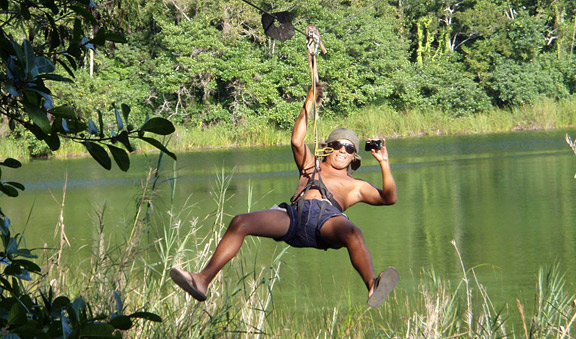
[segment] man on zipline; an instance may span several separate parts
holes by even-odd
[[[382,187],[378,188],[363,180],[351,177],[352,173],[360,167],[361,158],[357,153],[359,149],[359,139],[353,131],[343,128],[336,129],[329,136],[326,142],[328,153],[318,163],[314,154],[304,142],[307,131],[308,121],[315,104],[319,105],[322,94],[322,87],[318,84],[315,92],[310,86],[304,106],[294,124],[291,141],[293,155],[300,174],[297,191],[291,200],[291,204],[284,203],[271,209],[238,215],[234,217],[206,267],[198,273],[191,273],[175,267],[169,273],[174,282],[200,302],[206,300],[206,293],[209,285],[216,275],[237,253],[247,235],[272,238],[278,241],[284,241],[294,247],[311,247],[322,249],[346,247],[353,265],[360,275],[368,290],[368,304],[373,307],[379,306],[398,281],[398,272],[392,266],[376,277],[371,261],[371,257],[363,238],[361,230],[353,224],[343,212],[352,205],[362,202],[372,205],[393,205],[397,199],[396,185],[391,172],[385,141],[379,150],[371,150],[372,155],[379,163],[382,175]]]

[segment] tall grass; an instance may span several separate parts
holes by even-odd
[[[228,264],[211,285],[209,299],[203,303],[197,302],[173,284],[168,275],[170,268],[177,265],[191,271],[198,271],[204,266],[225,230],[227,215],[224,207],[231,178],[230,174],[221,173],[213,186],[214,210],[203,216],[193,216],[194,205],[190,198],[182,204],[175,204],[174,191],[178,183],[175,166],[165,176],[161,159],[141,182],[133,215],[126,224],[128,232],[124,235],[112,233],[103,222],[106,211],[106,204],[95,214],[96,238],[90,248],[90,255],[81,264],[66,262],[65,258],[71,256],[65,234],[65,219],[61,217],[56,228],[60,245],[47,255],[44,281],[40,281],[40,289],[50,285],[55,292],[81,295],[92,304],[95,315],[106,310],[111,313],[115,305],[113,291],[121,296],[127,312],[145,310],[162,316],[163,323],[141,322],[124,336],[145,338],[261,337],[332,338],[571,338],[576,316],[575,296],[567,285],[558,265],[540,269],[533,300],[517,300],[514,305],[495,305],[477,274],[478,267],[466,267],[456,242],[452,241],[455,262],[461,267],[458,280],[446,280],[430,269],[402,279],[401,283],[380,308],[372,309],[363,304],[355,304],[350,297],[335,307],[313,308],[309,305],[299,305],[298,315],[289,310],[274,307],[272,293],[281,275],[281,260],[286,248],[269,258],[245,253]],[[62,197],[61,208],[65,210],[65,193]],[[160,208],[162,198],[167,206],[164,210]],[[170,188],[161,195],[167,184]],[[413,287],[409,281],[418,283]]]
[[[79,264],[64,261],[64,257],[73,255],[64,241],[60,241],[60,246],[47,255],[43,286],[49,285],[57,293],[64,291],[72,295],[81,295],[91,302],[95,314],[105,310],[114,311],[113,291],[120,295],[129,312],[144,310],[158,314],[163,318],[162,324],[144,322],[131,329],[127,335],[140,338],[192,338],[234,335],[257,336],[264,333],[265,319],[271,306],[271,293],[278,279],[283,251],[279,252],[263,267],[241,259],[235,260],[212,282],[210,290],[211,297],[206,303],[198,303],[173,283],[168,276],[170,268],[177,265],[192,271],[198,271],[207,261],[225,229],[224,205],[231,176],[221,175],[215,185],[215,210],[202,220],[191,215],[193,205],[189,200],[179,207],[172,200],[173,194],[168,195],[169,207],[162,215],[156,215],[152,207],[159,204],[159,184],[161,180],[159,168],[149,170],[148,177],[142,181],[135,211],[127,226],[127,235],[108,234],[106,227],[102,222],[106,210],[105,206],[97,212],[96,225],[97,238],[92,245],[89,257]],[[65,238],[63,219],[55,229],[61,239]],[[177,180],[171,180],[172,193]],[[65,208],[64,198],[61,209]]]
[[[566,128],[576,126],[576,98],[559,101],[544,99],[535,104],[507,109],[493,109],[489,111],[467,116],[455,117],[448,112],[411,110],[400,112],[386,106],[372,107],[351,114],[345,118],[331,118],[320,115],[320,135],[325,136],[336,127],[347,127],[355,130],[362,139],[374,137],[385,137],[389,138],[433,135],[478,134],[526,130]],[[225,123],[213,125],[209,127],[199,126],[178,125],[170,143],[172,151],[180,151],[205,148],[243,147],[258,145],[286,145],[290,139],[290,131],[277,129],[265,119],[254,118],[237,125],[233,125]],[[24,159],[28,157],[26,149],[16,141],[5,138],[0,144],[0,152],[3,156]],[[61,149],[54,154],[59,157],[69,157],[87,154],[83,145],[64,139]],[[135,143],[134,146],[141,151],[156,151],[147,143]]]
[[[576,126],[576,100],[569,100],[557,102],[552,100],[542,100],[537,104],[509,109],[496,109],[468,116],[456,117],[441,111],[422,111],[412,110],[400,112],[386,106],[368,108],[344,118],[320,117],[319,134],[326,136],[335,128],[344,126],[355,130],[361,138],[382,137],[393,138],[432,135],[479,134],[525,130],[554,129]],[[173,149],[184,150],[209,147],[227,147],[261,145],[279,145],[288,143],[290,139],[290,132],[276,129],[265,121],[253,120],[236,127],[225,125],[215,125],[208,128],[179,126],[174,139]]]

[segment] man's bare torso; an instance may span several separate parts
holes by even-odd
[[[348,175],[345,169],[341,170],[331,168],[327,165],[321,162],[320,167],[320,175],[325,186],[344,210],[360,201],[359,188],[362,185],[366,184],[366,182],[362,180],[353,178]],[[297,193],[301,192],[308,182],[313,170],[306,172],[300,176]],[[304,198],[307,199],[323,199],[319,190],[314,189],[310,189]]]

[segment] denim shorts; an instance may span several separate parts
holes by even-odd
[[[321,239],[320,233],[320,229],[328,219],[338,216],[343,216],[347,218],[347,216],[334,206],[327,200],[309,199],[305,199],[302,204],[295,203],[291,204],[283,203],[272,208],[286,210],[290,218],[290,225],[286,234],[282,237],[273,239],[277,241],[283,241],[294,247],[309,247],[326,250],[327,248],[337,249],[343,246],[335,246],[328,244]],[[302,206],[301,216],[299,221],[299,214],[298,207]]]

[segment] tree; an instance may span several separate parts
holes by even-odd
[[[109,42],[126,42],[125,38],[120,34],[111,31],[105,27],[99,27],[93,38],[89,38],[89,33],[98,23],[94,14],[98,11],[93,2],[86,0],[64,0],[60,1],[44,0],[37,3],[23,0],[2,4],[3,13],[0,17],[0,56],[3,62],[0,77],[3,87],[0,93],[0,115],[12,130],[19,125],[47,144],[52,151],[59,149],[62,138],[68,138],[83,144],[94,159],[104,167],[110,170],[112,162],[108,152],[123,171],[128,170],[130,163],[127,153],[134,150],[130,139],[139,139],[151,144],[172,157],[177,158],[157,140],[146,136],[146,132],[162,135],[171,134],[174,130],[172,123],[162,118],[148,119],[137,129],[129,121],[130,106],[121,105],[121,111],[117,108],[113,108],[116,125],[112,130],[107,129],[103,122],[102,112],[97,112],[97,119],[84,118],[69,106],[57,106],[48,82],[72,83],[71,79],[56,73],[56,65],[60,65],[70,76],[74,77],[74,70],[81,66],[86,58],[86,53]]]
[[[0,119],[13,130],[18,126],[31,133],[53,150],[60,148],[61,138],[67,138],[83,144],[92,157],[107,170],[112,166],[110,154],[120,169],[127,171],[130,165],[128,153],[133,151],[132,140],[137,139],[148,142],[171,157],[176,158],[162,143],[146,134],[169,135],[175,130],[172,123],[160,117],[148,118],[136,129],[129,121],[130,107],[126,105],[113,108],[115,125],[111,130],[105,128],[103,114],[98,111],[97,122],[90,118],[84,118],[69,106],[59,106],[50,88],[49,82],[72,83],[71,79],[57,72],[56,65],[60,65],[71,78],[86,59],[86,53],[109,43],[120,43],[126,41],[122,34],[116,33],[113,26],[101,24],[98,19],[99,9],[91,0],[42,0],[36,1],[20,0],[10,1],[2,0],[0,4],[0,57],[2,61],[0,72]],[[123,307],[119,296],[115,294],[118,311],[108,317],[95,316],[85,300],[80,297],[71,301],[68,297],[62,296],[55,298],[51,290],[32,294],[24,288],[23,281],[32,280],[31,273],[40,273],[40,267],[29,259],[37,258],[30,250],[21,247],[21,234],[11,234],[11,220],[0,210],[0,238],[3,248],[0,254],[3,270],[0,274],[0,314],[0,324],[3,336],[18,337],[65,337],[76,338],[90,336],[118,337],[118,330],[130,330],[134,317],[161,322],[159,316],[146,312],[138,312],[128,315],[122,314]],[[24,185],[14,181],[2,181],[1,167],[18,168],[22,165],[17,159],[0,159],[0,196],[17,197],[20,191],[25,189]]]

